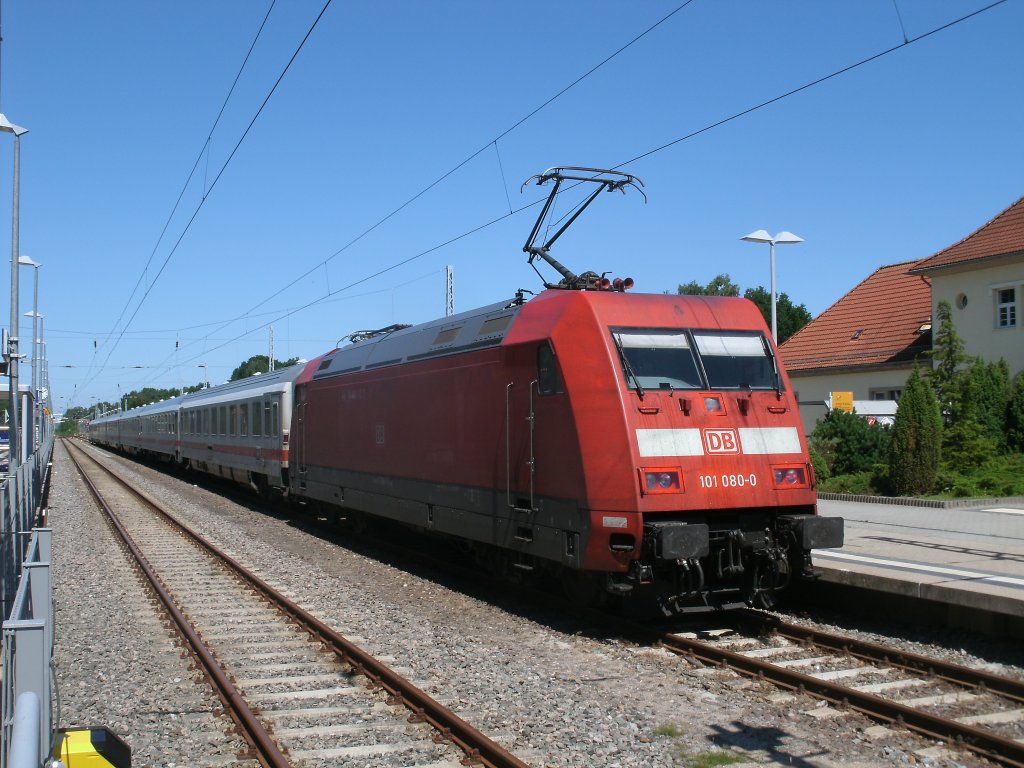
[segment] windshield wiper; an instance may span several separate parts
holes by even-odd
[[[613,338],[624,370],[628,378],[632,380],[634,384],[640,400],[642,401],[645,393],[644,389],[640,383],[637,375],[627,357],[620,339],[618,335],[613,332]]]

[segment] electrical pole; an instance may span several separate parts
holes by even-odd
[[[448,317],[455,315],[454,292],[454,267],[451,265],[446,265],[446,305],[445,316]]]

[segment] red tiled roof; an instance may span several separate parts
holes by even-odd
[[[780,354],[789,372],[910,361],[931,346],[931,334],[920,330],[923,325],[930,322],[931,308],[931,290],[921,276],[909,274],[907,270],[922,263],[911,261],[879,268],[824,312],[781,345]]]
[[[1024,251],[1024,196],[973,233],[956,243],[923,260],[913,268],[913,272],[921,272],[1013,252]]]

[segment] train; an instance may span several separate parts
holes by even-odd
[[[442,535],[457,540],[479,565],[513,578],[531,576],[557,580],[575,600],[650,598],[668,614],[771,603],[795,578],[814,578],[811,550],[843,546],[843,520],[817,513],[815,478],[793,390],[760,310],[744,298],[635,293],[629,281],[571,272],[547,256],[547,246],[529,246],[564,275],[530,299],[521,291],[504,301],[418,325],[395,325],[354,334],[339,346],[305,363],[96,419],[86,429],[91,442],[131,454],[152,456],[232,480],[349,521],[386,517],[426,536]]]

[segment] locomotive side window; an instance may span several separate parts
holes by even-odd
[[[547,342],[538,347],[537,351],[538,383],[538,389],[541,394],[552,394],[565,392],[553,349]]]
[[[613,329],[612,334],[619,353],[624,375],[630,388],[657,389],[703,389],[702,378],[686,331],[679,329]]]
[[[776,365],[769,348],[762,335],[755,332],[714,332],[694,331],[693,336],[707,375],[710,389],[776,389],[779,385]]]

